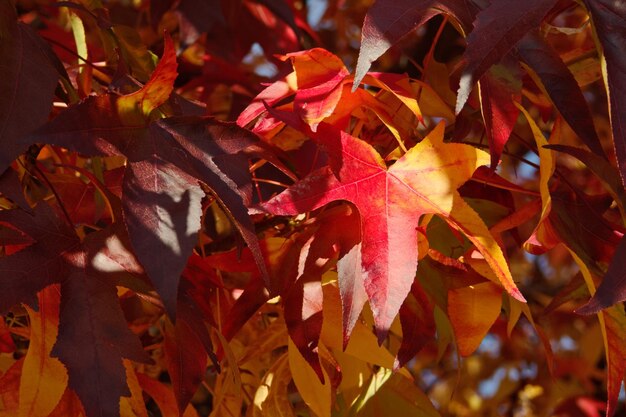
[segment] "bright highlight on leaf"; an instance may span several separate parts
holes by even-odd
[[[327,151],[331,159],[331,166],[320,169],[263,205],[263,209],[274,214],[292,215],[316,209],[332,201],[345,200],[354,204],[360,212],[362,237],[361,264],[364,285],[374,316],[379,342],[383,340],[409,291],[414,278],[417,264],[417,224],[422,215],[439,214],[465,234],[485,257],[506,289],[516,298],[524,300],[513,281],[501,250],[478,215],[462,199],[455,190],[469,179],[476,168],[487,163],[486,154],[466,145],[443,144],[443,124],[439,124],[422,142],[411,149],[388,170],[376,151],[366,143],[326,125],[320,125],[314,137]]]

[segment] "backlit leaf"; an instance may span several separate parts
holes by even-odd
[[[590,149],[598,155],[603,155],[603,150],[596,132],[592,116],[584,96],[574,77],[557,53],[537,32],[533,31],[527,34],[517,45],[517,49],[522,59],[536,75],[540,84],[547,92],[563,118]]]
[[[20,382],[19,417],[46,417],[54,410],[66,390],[68,379],[67,371],[62,363],[56,358],[49,357],[57,338],[59,322],[59,311],[60,295],[58,286],[50,286],[40,292],[38,299],[39,311],[37,312],[27,307],[31,325],[31,334],[29,348],[25,358]]]
[[[289,367],[291,371],[294,382],[305,402],[318,417],[330,417],[331,413],[332,388],[330,379],[324,370],[324,382],[322,382],[311,368],[305,359],[301,355],[298,349],[290,339],[288,348],[289,362]]]
[[[17,20],[13,2],[4,0],[0,5],[0,55],[6,59],[0,67],[0,135],[0,173],[2,173],[17,156],[26,149],[18,140],[45,122],[51,110],[54,91],[58,81],[58,74],[48,57],[55,54],[45,50],[50,48],[29,26]]]
[[[613,140],[617,158],[619,171],[622,177],[622,182],[626,184],[626,128],[624,128],[626,111],[626,80],[623,74],[626,73],[626,59],[623,52],[626,47],[626,3],[616,0],[585,0],[584,2],[590,13],[594,26],[596,35],[602,47],[603,58],[605,65],[603,65],[603,73],[608,97]]]
[[[454,17],[464,29],[468,29],[478,8],[469,0],[377,0],[372,7],[368,9],[363,25],[361,39],[361,45],[357,64],[353,90],[355,90],[369,69],[372,63],[382,55],[393,45],[412,31],[420,27],[433,17],[439,14],[444,13]]]
[[[291,215],[315,209],[335,200],[348,200],[358,208],[361,217],[362,243],[361,253],[362,265],[365,276],[364,283],[374,315],[379,341],[383,340],[413,282],[417,263],[417,224],[421,215],[431,213],[438,214],[465,233],[483,255],[505,287],[515,297],[523,301],[521,294],[513,282],[501,250],[478,215],[462,200],[456,189],[470,178],[476,167],[487,163],[487,154],[465,145],[443,143],[443,124],[439,125],[427,138],[413,148],[388,169],[376,151],[365,142],[321,123],[315,136],[331,156],[333,169],[324,168],[315,172],[263,205],[264,209],[274,214]]]
[[[517,120],[519,111],[513,102],[521,103],[521,81],[519,77],[519,66],[516,62],[512,63],[505,59],[501,64],[492,66],[479,80],[480,103],[487,135],[489,142],[492,169],[496,168],[505,145],[509,138]]]
[[[450,290],[448,294],[448,313],[455,334],[459,352],[463,356],[468,356],[476,350],[487,333],[500,314],[502,301],[502,292],[497,286],[490,282]]]
[[[517,8],[517,2],[513,0],[500,0],[492,3],[478,14],[473,29],[467,38],[467,46],[463,58],[465,66],[461,77],[456,106],[456,114],[460,112],[467,100],[475,82],[480,79],[491,66],[499,62],[515,45],[521,39],[530,31],[538,27],[545,16],[554,5],[557,0],[530,0],[526,2],[521,10]]]
[[[153,72],[148,82],[139,90],[134,93],[121,97],[117,104],[128,111],[137,110],[145,116],[149,116],[152,111],[168,100],[173,90],[174,82],[177,76],[177,72],[176,51],[172,39],[167,33],[165,38],[165,43],[163,55],[157,66]]]

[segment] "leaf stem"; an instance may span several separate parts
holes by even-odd
[[[423,64],[422,75],[421,73],[420,81],[424,81],[427,69],[434,55],[434,51],[437,44],[448,21],[448,16],[444,14],[443,19],[436,33],[432,43],[429,50],[424,59]]]
[[[60,197],[55,188],[45,174],[35,162],[33,166],[35,170],[44,181],[45,182],[57,201],[58,204],[61,209],[68,224],[73,228],[75,227],[74,223],[71,218]]]

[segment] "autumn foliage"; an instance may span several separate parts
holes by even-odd
[[[617,416],[626,413],[622,383],[626,374],[626,222],[626,4],[620,0],[134,0],[0,0],[0,417],[391,416]]]

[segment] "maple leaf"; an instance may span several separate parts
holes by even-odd
[[[587,146],[598,155],[605,155],[596,132],[588,104],[576,80],[558,54],[537,31],[531,31],[517,44],[517,50],[521,58],[534,72],[538,78],[538,82],[544,87],[552,101],[564,119]]]
[[[444,13],[455,18],[463,28],[468,29],[478,9],[472,1],[466,0],[377,0],[372,7],[368,9],[362,28],[361,43],[353,87],[354,92],[368,71],[372,63],[382,55],[393,45],[411,32],[424,24],[434,16]]]
[[[457,339],[459,354],[463,356],[468,356],[476,350],[487,333],[500,314],[502,301],[502,290],[490,282],[486,282],[466,287],[450,290],[448,294],[448,314]]]
[[[430,213],[439,215],[467,235],[485,257],[508,292],[518,299],[524,300],[512,279],[501,250],[478,215],[463,201],[456,189],[470,178],[476,167],[486,163],[486,154],[467,145],[443,143],[443,124],[439,124],[424,140],[414,147],[388,169],[379,154],[369,144],[325,124],[320,124],[317,133],[308,133],[325,147],[332,164],[314,172],[282,193],[260,206],[269,213],[280,215],[293,215],[313,210],[335,200],[347,200],[356,206],[361,217],[361,261],[365,287],[374,316],[379,342],[383,340],[403,301],[411,288],[417,267],[417,226],[421,216]]]
[[[30,319],[31,327],[29,347],[25,357],[20,384],[19,407],[19,416],[25,417],[48,416],[58,404],[66,389],[68,382],[67,372],[64,366],[58,359],[49,356],[57,338],[59,321],[59,313],[60,289],[58,285],[52,285],[41,291],[38,295],[39,312],[26,307]]]
[[[143,271],[132,254],[128,253],[121,241],[108,229],[89,234],[82,243],[73,228],[61,221],[48,204],[40,203],[31,214],[18,210],[0,211],[0,222],[7,222],[27,235],[35,242],[13,255],[0,258],[1,283],[4,290],[0,299],[0,311],[4,311],[21,301],[34,306],[36,293],[52,283],[61,283],[61,308],[58,338],[52,352],[67,368],[69,376],[69,386],[77,392],[90,416],[119,416],[119,396],[128,394],[122,363],[123,357],[145,362],[146,357],[139,341],[129,330],[118,302],[116,289],[117,273],[124,271],[139,274]]]
[[[245,190],[251,191],[250,181],[245,160],[235,154],[258,141],[254,134],[235,125],[216,121],[208,117],[185,116],[169,118],[150,123],[148,118],[171,95],[177,67],[173,42],[166,36],[164,55],[147,84],[136,92],[123,96],[108,94],[91,97],[68,109],[26,139],[28,144],[40,141],[55,144],[86,155],[122,155],[128,158],[128,165],[124,176],[122,204],[125,220],[134,250],[163,300],[169,314],[174,318],[176,311],[177,291],[180,275],[196,243],[202,213],[200,201],[204,194],[197,181],[202,181],[210,187],[224,206],[255,256],[260,269],[266,275],[253,224],[247,215]]]
[[[616,249],[608,269],[601,283],[593,297],[583,306],[577,309],[576,312],[582,314],[594,314],[599,312],[603,309],[626,300],[626,280],[625,267],[626,257],[624,257],[626,250],[626,239],[622,238]]]
[[[402,342],[397,354],[394,364],[394,369],[398,369],[415,356],[428,342],[434,338],[436,330],[433,314],[433,310],[434,306],[417,280],[415,280],[412,286],[409,294],[402,305],[399,312],[402,331]]]
[[[626,59],[623,52],[626,47],[626,3],[614,0],[585,0],[584,3],[589,11],[595,30],[596,35],[602,47],[603,59],[606,63],[606,68],[603,72],[607,94],[609,101],[610,118],[613,136],[613,141],[616,153],[619,169],[623,184],[626,184],[626,130],[625,126],[626,104],[624,97],[626,97],[626,81],[624,77],[626,70]]]
[[[52,356],[59,358],[67,368],[69,376],[69,385],[78,395],[89,417],[118,417],[120,412],[119,402],[120,396],[131,396],[126,381],[126,374],[122,361],[123,357],[145,363],[151,362],[142,347],[138,338],[130,332],[117,297],[116,282],[108,276],[109,272],[124,269],[116,259],[119,255],[124,259],[129,259],[125,253],[118,254],[120,244],[114,244],[115,238],[107,233],[96,232],[87,236],[80,251],[66,254],[72,267],[67,277],[62,281],[59,332],[57,341],[52,351]],[[104,254],[101,248],[106,245],[112,245],[115,252]],[[139,266],[135,261],[135,269],[140,270]]]
[[[23,136],[29,133],[46,121],[52,107],[52,102],[59,75],[49,58],[55,56],[50,49],[29,26],[17,21],[17,17],[12,1],[3,1],[0,5],[0,56],[4,57],[5,62],[0,67],[0,137],[0,173],[2,173],[17,156],[26,149],[18,140]]]
[[[202,344],[188,323],[180,318],[180,310],[179,317],[174,326],[167,320],[164,329],[164,342],[163,346],[166,364],[169,373],[171,377],[179,412],[183,412],[202,381],[205,372],[207,361],[207,354]]]
[[[31,239],[32,244],[13,255],[0,258],[0,285],[3,290],[0,294],[0,312],[5,312],[14,305],[21,303],[36,307],[36,294],[47,286],[58,282],[69,273],[68,265],[65,259],[65,253],[77,250],[80,246],[80,241],[73,228],[60,221],[54,212],[45,204],[39,204],[32,215],[19,209],[0,211],[0,223],[16,229]]]
[[[521,102],[521,85],[519,64],[511,59],[505,60],[499,65],[494,65],[483,75],[479,81],[480,103],[488,139],[491,158],[491,168],[495,169],[500,159],[504,147],[512,132],[520,112],[513,102]]]
[[[297,88],[294,100],[294,107],[303,120],[315,131],[319,122],[331,114],[337,105],[342,95],[342,84],[349,73],[342,61],[335,55],[321,48],[313,49],[285,55],[291,59],[297,79]]]
[[[465,67],[460,80],[455,113],[459,113],[467,100],[475,81],[481,78],[484,73],[494,64],[498,62],[531,30],[539,26],[542,20],[554,5],[557,0],[530,0],[524,3],[524,7],[520,11],[517,0],[500,0],[492,3],[478,14],[473,29],[467,38],[467,46],[463,58],[465,62]]]
[[[12,169],[6,169],[0,176],[0,191],[2,195],[10,199],[20,207],[25,210],[30,210],[30,207],[24,196],[21,183],[18,174]]]

